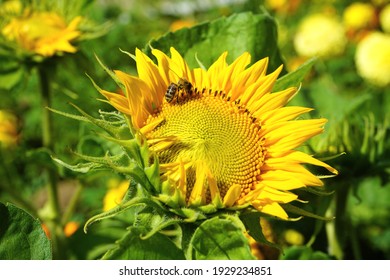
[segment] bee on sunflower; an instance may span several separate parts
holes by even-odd
[[[145,186],[153,199],[169,207],[169,211],[185,216],[193,209],[202,214],[214,213],[220,209],[236,210],[251,207],[262,213],[286,220],[290,218],[282,206],[299,199],[294,190],[310,186],[319,187],[323,186],[321,179],[305,168],[306,164],[323,167],[333,174],[339,173],[333,167],[307,154],[296,149],[309,139],[323,131],[327,119],[296,119],[313,109],[296,106],[284,106],[297,94],[298,88],[292,87],[276,92],[271,91],[283,66],[266,75],[268,59],[264,58],[248,67],[251,55],[245,52],[230,64],[226,62],[227,52],[223,53],[208,69],[198,68],[191,69],[183,58],[175,49],[171,47],[171,57],[156,49],[151,50],[157,63],[137,48],[133,57],[136,61],[138,76],[133,76],[118,70],[113,71],[102,65],[121,88],[120,93],[107,91],[95,85],[99,92],[123,115],[131,134],[113,133],[110,139],[124,147],[128,156],[125,167],[123,158],[105,157],[109,167],[131,176],[138,183]],[[107,129],[110,125],[102,125],[102,121],[92,121]],[[103,165],[104,160],[95,160],[95,164]],[[138,165],[134,168],[134,158],[138,159]],[[136,145],[139,152],[133,152]]]

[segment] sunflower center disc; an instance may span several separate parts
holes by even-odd
[[[177,140],[173,145],[157,154],[161,163],[169,163],[178,162],[191,163],[191,167],[187,169],[187,191],[192,189],[196,179],[195,169],[198,164],[204,164],[215,179],[222,198],[231,185],[236,184],[241,186],[241,195],[248,193],[257,180],[264,158],[264,149],[261,144],[262,142],[259,136],[259,124],[243,109],[236,104],[218,96],[207,95],[192,99],[180,104],[173,104],[165,103],[160,111],[156,116],[149,118],[149,122],[158,117],[165,120],[146,137],[155,138],[175,136]]]

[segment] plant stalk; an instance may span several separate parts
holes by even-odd
[[[53,255],[53,259],[65,259],[65,238],[61,221],[61,213],[58,196],[57,177],[57,173],[55,169],[48,167],[46,171],[48,177],[47,188],[47,200],[44,211],[43,217],[42,217],[50,232],[50,236],[52,243]],[[42,146],[50,152],[53,152],[53,144],[52,131],[53,127],[52,120],[52,114],[47,108],[51,108],[50,78],[44,64],[40,67],[38,67],[39,77],[41,88],[42,119]]]
[[[349,185],[343,184],[339,184],[336,194],[328,211],[330,211],[330,215],[337,218],[326,225],[326,229],[328,238],[329,248],[332,254],[338,259],[343,259],[344,257],[345,242],[351,238],[344,233],[349,232],[350,221],[346,215],[347,203],[349,192]]]

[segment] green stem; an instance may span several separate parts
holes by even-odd
[[[43,146],[48,148],[52,148],[52,122],[51,115],[47,108],[51,106],[50,85],[49,78],[47,73],[44,68],[39,68],[39,74],[41,89],[42,106],[43,110],[42,115],[42,144]]]
[[[349,239],[348,235],[351,232],[348,232],[350,224],[350,221],[346,215],[347,202],[349,191],[349,185],[343,184],[339,184],[337,190],[337,191],[331,206],[328,211],[332,213],[327,213],[335,217],[335,219],[326,225],[326,229],[328,238],[329,247],[331,252],[329,252],[339,259],[344,259],[344,250],[345,246],[344,242]]]
[[[77,186],[76,190],[73,195],[65,211],[64,212],[62,219],[62,224],[65,225],[70,219],[76,207],[82,191],[83,190],[83,186],[82,183],[78,182],[77,181]]]
[[[351,226],[350,229],[350,234],[351,244],[353,255],[355,260],[362,260],[362,254],[358,238],[358,236],[356,227]]]
[[[329,254],[334,256],[338,259],[343,259],[343,253],[336,231],[336,222],[337,221],[333,220],[332,221],[326,222],[326,230],[328,242],[329,252]],[[326,214],[326,216],[334,216],[335,212],[335,206],[333,202]]]
[[[62,259],[66,256],[64,254],[65,238],[61,221],[61,216],[58,196],[57,181],[57,174],[55,170],[49,167],[47,170],[48,179],[47,188],[47,201],[44,212],[45,216],[43,217],[49,229],[52,242],[53,252],[53,259]],[[42,117],[42,146],[50,151],[53,151],[52,129],[53,129],[52,120],[52,116],[50,112],[47,108],[51,107],[50,84],[47,69],[44,65],[38,68],[41,89]]]

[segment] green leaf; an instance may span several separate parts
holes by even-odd
[[[109,113],[100,112],[102,118],[112,116],[110,117],[116,116],[117,119],[114,121],[110,121],[103,119],[98,119],[91,116],[77,106],[73,104],[71,104],[82,116],[90,122],[99,127],[103,129],[112,135],[121,139],[129,139],[134,138],[130,131],[128,125],[127,127],[126,122],[121,114],[118,114],[114,112],[107,112]],[[72,118],[71,114],[68,116]],[[56,113],[60,113],[57,110]]]
[[[132,209],[135,211],[128,211],[119,215],[115,216],[115,218],[103,220],[101,223],[95,224],[92,230],[86,235],[82,228],[79,228],[68,240],[67,244],[70,251],[74,254],[76,259],[80,260],[93,259],[100,259],[109,250],[115,248],[115,241],[121,239],[124,234],[126,234],[126,228],[134,222],[135,213],[139,209]]]
[[[258,212],[259,213],[245,213],[240,216],[241,221],[242,221],[246,228],[248,232],[257,242],[273,247],[280,249],[281,249],[280,246],[269,241],[265,238],[260,222],[260,218],[262,214]]]
[[[104,229],[100,227],[99,229],[100,230],[96,229],[92,232],[86,235],[82,229],[77,231],[69,238],[68,243],[69,249],[75,257],[75,259],[82,260],[91,260],[100,259],[108,250],[113,248],[114,243],[121,235],[123,230],[115,228],[106,228]]]
[[[205,221],[196,229],[191,241],[190,244],[194,252],[195,259],[200,260],[222,259],[229,260],[251,260],[255,258],[251,255],[248,239],[244,236],[243,231],[232,219],[225,219],[218,217],[213,218]]]
[[[379,177],[366,177],[360,181],[358,186],[354,190],[354,194],[348,197],[347,206],[347,212],[353,224],[366,226],[373,225],[390,228],[389,224],[390,216],[390,207],[389,203],[390,199],[390,183],[384,184],[383,185]]]
[[[324,76],[313,81],[310,85],[310,89],[308,98],[313,102],[312,106],[318,110],[320,115],[326,116],[330,121],[339,122],[350,116],[351,113],[359,109],[359,107],[373,97],[364,92],[358,95],[354,94],[353,90],[340,88],[335,83],[330,76]],[[358,114],[361,114],[360,110]],[[329,125],[330,129],[331,125]]]
[[[305,210],[301,208],[295,206],[291,204],[286,204],[282,205],[283,209],[290,213],[298,214],[298,215],[302,216],[309,217],[325,221],[330,221],[334,219],[334,217],[324,217],[313,213]]]
[[[25,76],[25,70],[22,68],[18,68],[11,72],[7,73],[0,73],[0,89],[11,90],[16,87]]]
[[[319,251],[314,251],[312,248],[304,246],[293,246],[284,250],[284,252],[281,257],[281,259],[286,260],[329,260],[333,259],[330,256],[323,252]]]
[[[151,49],[155,48],[167,53],[172,46],[182,55],[191,67],[199,67],[199,60],[204,66],[208,67],[225,51],[229,51],[228,61],[232,61],[244,52],[249,52],[252,56],[252,62],[259,60],[265,57],[269,57],[269,71],[273,71],[283,63],[277,44],[277,29],[275,21],[270,15],[265,12],[258,14],[254,14],[249,12],[234,14],[226,19],[225,17],[188,28],[181,29],[173,33],[171,32],[156,40],[152,40],[145,48],[145,52],[151,57]]]
[[[294,71],[289,73],[282,77],[277,80],[273,89],[273,91],[280,91],[294,86],[299,88],[300,84],[307,74],[310,71],[316,60],[317,59],[313,58],[307,61]]]
[[[89,226],[95,222],[114,217],[122,213],[126,212],[132,208],[138,208],[138,210],[142,209],[142,208],[150,203],[151,203],[149,199],[141,197],[136,197],[131,200],[127,201],[126,203],[122,203],[115,207],[109,210],[93,216],[85,223],[84,228],[85,233],[86,233]]]
[[[47,260],[52,258],[51,251],[51,245],[43,230],[39,221],[31,216],[23,210],[9,203],[5,204],[0,203],[0,259],[7,260]]]
[[[301,190],[311,193],[320,196],[329,196],[333,195],[335,191],[334,190],[332,191],[316,187],[307,187]]]
[[[81,163],[74,165],[69,164],[57,158],[52,157],[53,161],[66,168],[75,172],[83,173],[87,174],[86,173],[93,171],[100,170],[104,170],[108,168],[102,164],[93,162]]]
[[[359,130],[352,125],[356,118],[356,116],[361,117],[365,111],[362,107],[365,104],[373,97],[366,92],[356,92],[356,89],[349,89],[338,86],[330,75],[323,75],[311,82],[291,103],[311,107],[317,109],[310,114],[314,117],[324,117],[328,119],[324,132],[309,141],[316,151],[327,151],[330,146],[341,147],[342,151],[359,151],[362,147],[363,136],[359,134]],[[363,125],[363,120],[358,120],[357,128]]]
[[[135,260],[175,260],[184,259],[184,254],[169,238],[159,233],[155,234],[149,238],[144,240],[140,236],[145,233],[139,227],[130,227],[126,235],[124,235],[122,239],[116,242],[116,247],[108,251],[103,257],[103,259],[116,260],[120,259]]]
[[[159,194],[161,191],[161,183],[159,173],[160,172],[158,160],[156,158],[155,161],[151,166],[147,167],[144,168],[144,171],[150,183]]]
[[[25,78],[26,72],[26,70],[17,60],[5,55],[0,55],[0,62],[1,60],[0,69],[0,89],[9,90],[11,90],[18,85],[23,78]]]

